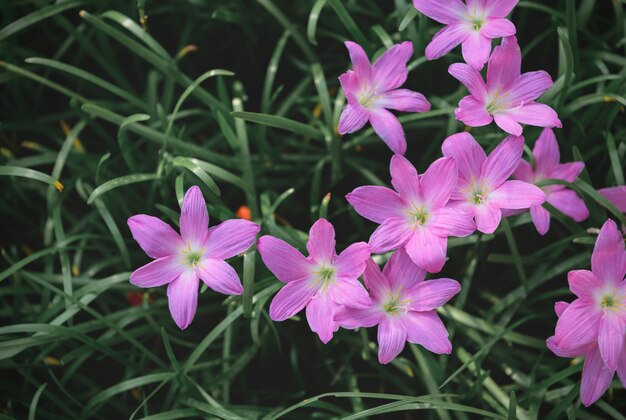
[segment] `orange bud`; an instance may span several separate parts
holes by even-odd
[[[239,218],[247,220],[251,220],[252,218],[251,210],[248,206],[242,205],[237,209],[235,215]]]

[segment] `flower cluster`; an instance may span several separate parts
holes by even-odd
[[[515,26],[506,18],[518,0],[413,0],[416,10],[445,25],[426,47],[426,58],[437,59],[461,44],[464,63],[451,64],[448,72],[467,87],[469,94],[458,103],[455,118],[471,128],[494,123],[507,134],[488,154],[468,131],[455,134],[442,141],[442,155],[421,174],[404,155],[408,148],[401,122],[389,111],[428,112],[431,105],[421,93],[401,88],[408,76],[407,64],[414,51],[410,41],[388,48],[372,65],[362,46],[348,40],[346,44],[353,68],[339,77],[347,102],[338,123],[339,134],[358,132],[368,122],[393,153],[389,164],[392,189],[384,186],[359,186],[345,197],[356,213],[378,225],[367,242],[354,243],[337,254],[334,225],[319,218],[310,229],[305,255],[282,239],[266,235],[257,240],[257,248],[266,267],[284,284],[271,303],[269,313],[273,321],[285,321],[304,309],[309,327],[327,344],[339,328],[378,328],[379,361],[385,365],[399,355],[407,342],[418,344],[437,354],[449,354],[452,349],[446,328],[435,311],[460,291],[462,285],[449,278],[425,280],[427,273],[439,273],[446,264],[448,237],[465,237],[478,231],[488,235],[497,231],[502,218],[528,211],[539,234],[548,233],[552,208],[579,223],[589,217],[589,210],[571,186],[584,168],[583,162],[560,163],[560,152],[553,128],[562,126],[557,114],[550,106],[535,101],[554,84],[546,71],[521,73],[521,51],[515,36]],[[235,270],[224,261],[249,249],[261,227],[247,219],[229,220],[209,229],[207,209],[199,187],[192,187],[184,197],[180,220],[181,235],[160,220],[143,214],[131,217],[128,222],[134,238],[153,261],[131,274],[130,282],[143,288],[168,284],[169,311],[181,330],[190,325],[196,310],[199,280],[218,293],[241,294],[243,289]],[[600,232],[592,258],[592,271],[577,270],[569,273],[570,288],[579,298],[570,304],[560,302],[555,306],[559,318],[555,334],[546,343],[555,354],[565,357],[585,357],[581,392],[584,405],[594,403],[608,387],[615,371],[626,385],[625,335],[626,331],[626,254],[622,237],[613,221],[607,221]],[[545,128],[533,146],[532,163],[523,160],[524,142],[522,123]],[[601,192],[621,210],[626,210],[626,193],[622,187]],[[391,254],[382,271],[371,254]],[[502,42],[491,51],[492,39],[503,37]],[[487,62],[486,79],[479,73]]]

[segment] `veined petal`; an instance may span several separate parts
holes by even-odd
[[[486,4],[485,12],[490,16],[503,18],[509,14],[517,4],[519,0],[495,0],[490,1],[488,0]]]
[[[555,307],[554,307],[557,317],[560,317],[564,311],[569,305],[569,303],[563,301],[559,301],[555,303]]]
[[[544,71],[535,71],[521,74],[509,85],[508,89],[510,101],[515,105],[527,103],[535,100],[545,93],[553,84],[552,79],[548,73]]]
[[[416,286],[416,285],[424,280],[426,273],[424,269],[416,265],[409,256],[404,248],[400,248],[393,254],[383,269],[383,273],[387,280],[391,290],[398,290],[396,289],[408,290]]]
[[[271,272],[281,281],[287,283],[295,281],[299,281],[308,280],[312,278],[315,267],[315,263],[310,259],[305,258],[299,251],[281,239],[266,235],[260,238],[257,243],[258,250],[264,263]]]
[[[474,206],[474,215],[476,223],[477,229],[481,232],[488,234],[492,234],[496,230],[500,223],[502,215],[501,210],[497,206],[489,204],[482,204]]]
[[[464,15],[466,11],[465,5],[459,0],[413,0],[414,7],[421,13],[443,24],[450,24],[458,21],[462,15]]]
[[[386,219],[394,217],[404,217],[404,209],[406,205],[398,193],[388,188],[380,186],[363,186],[358,188],[346,195],[346,199],[358,214],[367,219],[379,224],[383,223]]]
[[[256,236],[260,230],[260,226],[253,222],[242,219],[231,219],[225,221],[220,224],[208,229],[204,243],[205,253],[207,256],[222,259],[228,259],[244,252],[255,242]]]
[[[360,45],[354,42],[350,41],[346,41],[345,45],[348,50],[355,74],[361,82],[370,83],[372,78],[371,71],[371,65],[366,53]]]
[[[616,371],[619,358],[624,357],[625,335],[625,326],[621,317],[616,313],[607,311],[602,318],[600,323],[598,339],[598,346],[602,359],[608,368]]]
[[[130,277],[130,283],[136,286],[144,288],[158,287],[171,282],[181,275],[185,268],[181,261],[181,255],[173,255],[157,259],[139,268],[132,273]]]
[[[336,270],[336,275],[339,281],[357,279],[364,272],[366,263],[370,258],[370,249],[367,243],[363,242],[358,242],[349,246],[334,259],[333,264]]]
[[[521,136],[523,132],[522,126],[517,122],[515,118],[507,113],[499,113],[493,115],[494,120],[497,126],[509,134],[516,136]]]
[[[363,274],[363,277],[365,284],[369,290],[372,297],[378,299],[383,296],[390,290],[391,286],[386,276],[381,271],[378,265],[370,258],[366,263],[366,267]]]
[[[197,269],[197,276],[210,288],[219,293],[230,295],[238,295],[242,294],[244,290],[240,280],[234,268],[224,261],[217,258],[204,258],[198,266]]]
[[[334,317],[334,321],[340,326],[347,329],[366,328],[370,328],[378,324],[382,320],[384,315],[378,310],[374,306],[362,309],[356,308],[340,307],[337,311]]]
[[[488,125],[493,121],[493,117],[487,112],[484,102],[479,100],[472,96],[464,96],[459,103],[458,107],[455,111],[455,118],[470,127],[476,127]]]
[[[429,272],[434,273],[440,272],[446,262],[447,241],[447,237],[441,237],[435,234],[427,228],[418,228],[405,246],[407,253],[415,264]]]
[[[529,102],[508,111],[506,115],[518,122],[524,124],[541,127],[556,127],[561,128],[562,124],[556,112],[550,106],[541,103]]]
[[[560,164],[558,165],[548,173],[547,177],[557,179],[561,179],[570,182],[574,182],[578,177],[584,168],[585,167],[584,162],[570,162],[568,163]]]
[[[471,215],[458,209],[449,207],[445,207],[434,211],[430,214],[432,219],[428,227],[442,236],[446,236],[465,237],[471,234],[476,230],[476,226]]]
[[[452,345],[448,337],[449,335],[442,321],[437,315],[435,311],[419,312],[413,311],[409,311],[402,320],[407,330],[408,340],[411,343],[420,344],[428,350],[437,354],[450,354],[452,350]]]
[[[545,235],[549,231],[550,225],[550,220],[551,216],[549,212],[544,208],[540,205],[530,205],[530,213],[533,223],[537,230],[540,235]]]
[[[453,23],[442,28],[434,35],[430,43],[426,46],[425,55],[428,60],[435,60],[445,55],[461,43],[470,35],[470,31],[465,23]]]
[[[448,72],[465,86],[473,97],[483,102],[487,96],[487,92],[485,83],[481,75],[477,69],[465,63],[457,63],[450,65]]]
[[[306,314],[307,320],[312,331],[317,333],[321,341],[325,344],[331,340],[334,332],[338,330],[339,326],[334,320],[335,310],[336,306],[328,296],[316,295],[310,301],[306,308]]]
[[[376,101],[376,105],[384,108],[407,112],[427,112],[431,109],[431,105],[423,94],[407,89],[396,89],[384,93],[381,98]]]
[[[518,166],[523,152],[524,144],[524,137],[508,136],[490,153],[482,167],[481,178],[488,180],[492,188],[496,188],[504,183],[513,173]]]
[[[406,298],[411,300],[409,307],[411,311],[429,311],[434,310],[446,303],[461,290],[461,286],[457,281],[450,279],[444,278],[442,279],[423,281],[406,293]]]
[[[391,182],[395,190],[399,193],[401,197],[408,201],[420,201],[421,196],[420,191],[420,180],[417,172],[414,166],[403,155],[396,154],[391,158],[390,167],[390,173],[392,178]]]
[[[407,333],[403,322],[393,318],[388,317],[384,317],[380,322],[378,326],[378,342],[379,348],[378,357],[380,364],[387,364],[397,357],[402,351],[407,340]]]
[[[148,256],[154,259],[165,257],[171,255],[178,254],[184,246],[180,237],[172,227],[158,218],[151,216],[140,214],[129,218],[127,222],[133,237]]]
[[[552,193],[548,196],[547,201],[561,212],[575,221],[580,222],[586,220],[589,216],[589,211],[583,199],[579,197],[577,193],[568,189],[564,189]]]
[[[356,96],[361,87],[361,83],[356,74],[354,70],[348,70],[347,72],[339,76],[339,80],[342,88],[349,104],[362,108]]]
[[[209,217],[205,201],[199,186],[193,186],[187,190],[184,197],[180,217],[180,229],[183,242],[185,243],[189,242],[193,248],[199,248],[203,243],[208,231]]]
[[[510,36],[516,34],[516,28],[514,24],[509,20],[504,18],[498,17],[489,17],[481,27],[480,31],[485,37],[490,38],[500,38]]]
[[[493,52],[489,60],[487,74],[487,90],[490,92],[500,89],[504,89],[518,77],[521,75],[521,51],[515,36],[511,36],[503,38],[500,45],[494,48]]]
[[[489,194],[488,199],[491,204],[500,208],[515,209],[524,209],[529,208],[533,205],[541,205],[546,199],[545,193],[538,187],[532,184],[521,181],[513,180],[505,182],[494,191]]]
[[[596,402],[604,393],[609,387],[615,371],[607,367],[601,358],[599,349],[596,347],[589,351],[586,356],[583,368],[581,387],[581,399],[583,404],[587,407]]]
[[[374,231],[369,240],[369,245],[372,253],[377,254],[383,253],[397,248],[405,244],[409,239],[412,233],[412,232],[405,218],[388,218]]]
[[[422,176],[420,180],[420,189],[422,200],[429,206],[431,210],[435,210],[444,206],[448,201],[452,192],[456,186],[458,179],[457,167],[453,158],[447,157],[437,159],[432,163]]]
[[[626,386],[626,357],[621,357],[618,362],[618,365],[617,370],[618,376],[623,386]]]
[[[491,39],[484,35],[482,30],[480,31],[471,31],[469,35],[465,39],[462,44],[462,54],[464,59],[469,65],[478,70],[482,69],[489,58],[491,51]]]
[[[280,289],[273,299],[270,306],[270,318],[275,321],[282,321],[290,318],[304,308],[309,302],[318,289],[311,286],[310,282],[303,280],[299,280],[288,283]]]
[[[309,238],[307,242],[307,249],[312,259],[318,263],[325,262],[331,262],[336,254],[335,245],[336,247],[335,232],[333,225],[325,219],[319,219],[311,226],[309,233]]]
[[[553,337],[548,338],[546,342],[547,347],[556,355],[560,357],[569,358],[573,358],[582,356],[587,354],[594,345],[595,344],[586,345],[582,347],[575,348],[569,349],[564,349],[558,346],[554,342],[554,335]]]
[[[619,186],[615,187],[604,188],[597,191],[601,194],[609,201],[618,208],[621,212],[626,213],[626,186]]]
[[[606,284],[617,285],[623,280],[626,272],[626,255],[624,241],[621,234],[613,220],[609,219],[603,225],[596,241],[591,260],[592,270],[597,277]]]
[[[597,340],[599,329],[599,324],[603,313],[597,309],[593,300],[586,298],[576,300],[570,304],[560,317],[557,322],[555,333],[555,344],[564,349],[581,347]]]
[[[377,134],[388,146],[394,153],[403,155],[406,151],[406,142],[403,129],[398,119],[390,112],[385,109],[381,108],[370,111],[370,122],[374,130]]]
[[[448,137],[442,144],[442,151],[444,156],[454,158],[457,165],[458,175],[465,180],[468,181],[480,175],[481,169],[486,159],[486,154],[482,148],[470,134],[466,132],[461,132]]]
[[[336,304],[354,308],[368,308],[373,304],[367,292],[361,283],[356,278],[349,280],[347,279],[338,281],[329,288],[328,293],[330,297]]]
[[[413,45],[411,41],[406,41],[393,46],[384,52],[376,61],[372,67],[372,73],[375,84],[380,91],[386,91],[398,88],[405,82],[408,74],[407,63],[413,54]]]
[[[369,120],[369,114],[367,110],[358,104],[347,104],[344,108],[340,117],[338,127],[338,133],[342,135],[349,133],[353,133],[361,129]]]
[[[546,176],[559,166],[560,158],[560,153],[556,137],[553,130],[549,128],[545,128],[538,138],[532,151],[536,161],[536,167],[537,173],[542,174]]]
[[[192,321],[195,315],[197,307],[199,280],[194,270],[187,270],[181,274],[178,278],[170,283],[167,290],[168,304],[171,315],[178,327],[182,330],[186,329]]]
[[[524,160],[520,160],[520,162],[517,168],[513,173],[513,177],[518,180],[533,183],[535,177],[534,172],[529,162]]]
[[[591,298],[593,297],[595,292],[603,286],[602,281],[595,276],[592,271],[586,270],[573,270],[568,272],[568,281],[570,290],[580,298],[586,297]]]

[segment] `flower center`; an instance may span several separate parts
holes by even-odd
[[[505,109],[509,108],[510,104],[507,98],[509,94],[506,92],[502,93],[500,92],[501,86],[499,86],[496,90],[490,93],[488,98],[486,102],[486,111],[491,114],[497,113]]]
[[[618,312],[623,312],[626,308],[626,296],[620,295],[617,294],[617,290],[613,289],[611,290],[605,290],[598,298],[599,306],[603,309],[610,310]]]
[[[326,291],[328,286],[333,284],[335,280],[335,275],[336,271],[335,268],[330,265],[327,266],[325,262],[319,270],[314,272],[316,277],[311,287],[320,286],[324,294]]]
[[[370,88],[370,89],[363,90],[358,96],[358,100],[362,107],[369,109],[374,103],[374,102],[378,100],[380,96],[374,91]]]
[[[481,29],[482,25],[484,25],[484,19],[476,17],[472,17],[470,18],[470,22],[472,25],[474,30],[477,31]]]
[[[198,267],[202,258],[202,255],[204,251],[204,247],[199,250],[191,250],[191,245],[188,241],[187,247],[182,250],[183,257],[186,263],[189,267],[194,268]]]
[[[422,206],[414,206],[413,209],[408,211],[413,225],[424,226],[428,220],[429,216],[428,210]]]
[[[616,304],[614,295],[605,295],[602,300],[601,306],[604,308],[613,309],[614,309]]]
[[[401,300],[400,295],[401,295],[401,291],[394,293],[388,292],[388,300],[383,304],[383,308],[384,312],[390,315],[395,317],[406,314],[408,311],[408,305],[411,301],[407,299]]]
[[[464,190],[467,195],[467,200],[471,203],[475,205],[479,205],[484,203],[487,199],[489,189],[486,184],[485,180],[478,182],[473,178],[471,179],[469,187]]]

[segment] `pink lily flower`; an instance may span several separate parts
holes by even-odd
[[[382,253],[403,247],[416,265],[430,272],[439,272],[445,263],[447,248],[447,237],[452,236],[467,236],[474,232],[475,226],[468,214],[450,207],[448,202],[457,181],[457,165],[452,158],[441,158],[435,161],[420,178],[412,163],[400,155],[394,155],[391,160],[390,169],[394,190],[379,186],[362,186],[347,194],[346,199],[360,215],[380,225],[371,236],[369,243],[372,253]]]
[[[281,281],[286,283],[274,298],[270,306],[270,318],[275,321],[282,321],[290,318],[306,307],[306,316],[311,330],[317,333],[321,341],[325,344],[329,342],[338,327],[333,318],[336,311],[342,305],[353,307],[369,307],[371,301],[365,289],[358,279],[365,269],[366,260],[370,258],[369,246],[363,242],[354,243],[337,256],[335,249],[335,232],[333,226],[324,219],[319,219],[310,229],[307,247],[310,257],[304,257],[300,252],[284,241],[271,236],[264,236],[258,239],[257,247],[263,261],[270,271]]]
[[[584,405],[589,406],[599,399],[608,388],[616,371],[622,383],[626,386],[626,356],[625,352],[626,316],[626,253],[623,238],[615,223],[609,219],[604,224],[596,241],[591,260],[591,270],[575,270],[568,272],[569,289],[578,296],[572,303],[558,302],[556,308],[558,319],[554,336],[547,339],[547,345],[558,357],[585,357],[582,375],[581,398]]]
[[[464,211],[474,217],[478,230],[487,234],[493,233],[499,225],[502,217],[502,209],[527,209],[533,205],[541,205],[546,199],[546,195],[540,188],[527,182],[516,180],[506,181],[519,166],[523,151],[524,141],[523,137],[508,136],[487,157],[484,151],[472,136],[467,131],[450,136],[446,139],[442,146],[443,155],[454,158],[457,163],[459,176],[455,191],[451,196],[451,205]]]
[[[626,214],[626,186],[617,186],[615,187],[611,187],[600,189],[597,191],[606,198],[610,202],[620,211]]]
[[[372,66],[362,46],[348,40],[345,44],[348,49],[353,66],[353,70],[348,71],[339,77],[340,81],[348,102],[343,111],[339,120],[338,131],[341,135],[358,131],[369,121],[377,134],[389,147],[395,153],[404,154],[406,150],[406,142],[403,129],[399,121],[388,109],[406,112],[428,112],[432,106],[421,93],[405,89],[397,89],[407,80],[408,70],[406,65],[413,52],[413,45],[408,40],[385,51]]]
[[[468,88],[470,95],[465,97],[459,102],[459,106],[456,110],[456,119],[471,127],[486,126],[494,120],[497,125],[506,132],[519,137],[524,132],[520,123],[542,127],[562,127],[561,123],[556,112],[547,105],[535,102],[539,97],[551,87],[553,83],[551,78],[547,72],[541,71],[530,72],[521,74],[521,52],[515,36],[503,38],[501,45],[495,48],[489,60],[486,84],[478,71],[467,64],[461,63],[452,64],[449,68],[449,73]]]
[[[422,345],[429,351],[439,354],[450,354],[452,349],[445,326],[436,313],[436,309],[444,304],[460,291],[461,287],[457,281],[450,279],[441,279],[424,281],[425,271],[416,266],[402,248],[391,256],[382,273],[375,262],[369,258],[364,274],[364,280],[370,292],[372,303],[368,308],[352,308],[342,307],[334,318],[343,328],[352,329],[363,327],[367,328],[378,325],[378,341],[379,347],[378,356],[380,364],[387,364],[402,352],[406,342]]]
[[[464,59],[469,65],[478,70],[482,69],[489,58],[491,51],[491,39],[515,35],[517,29],[506,17],[520,0],[466,0],[465,4],[459,0],[413,0],[414,7],[423,14],[445,25],[433,38],[426,48],[425,55],[430,60],[437,59],[448,53],[458,45],[462,43],[462,54]]]
[[[546,179],[558,179],[572,183],[579,176],[584,167],[584,162],[560,163],[560,154],[556,138],[552,129],[546,128],[542,132],[533,149],[536,165],[534,170],[529,162],[522,160],[513,175],[515,179],[535,184]],[[584,202],[574,191],[563,185],[550,185],[541,188],[547,195],[547,202],[578,223],[589,217],[589,211]],[[531,217],[537,230],[542,236],[548,232],[550,225],[550,212],[539,205],[531,205],[530,210]]]
[[[170,313],[180,329],[186,329],[190,324],[196,314],[199,283],[200,279],[210,288],[219,293],[231,295],[243,294],[243,288],[235,270],[224,261],[247,250],[254,242],[260,228],[256,223],[239,219],[228,220],[208,229],[209,217],[205,201],[199,187],[193,186],[185,193],[180,216],[180,235],[169,225],[155,217],[141,214],[130,217],[127,222],[133,237],[148,256],[155,260],[133,272],[130,277],[130,282],[134,285],[144,288],[156,287],[168,284],[167,294]]]

